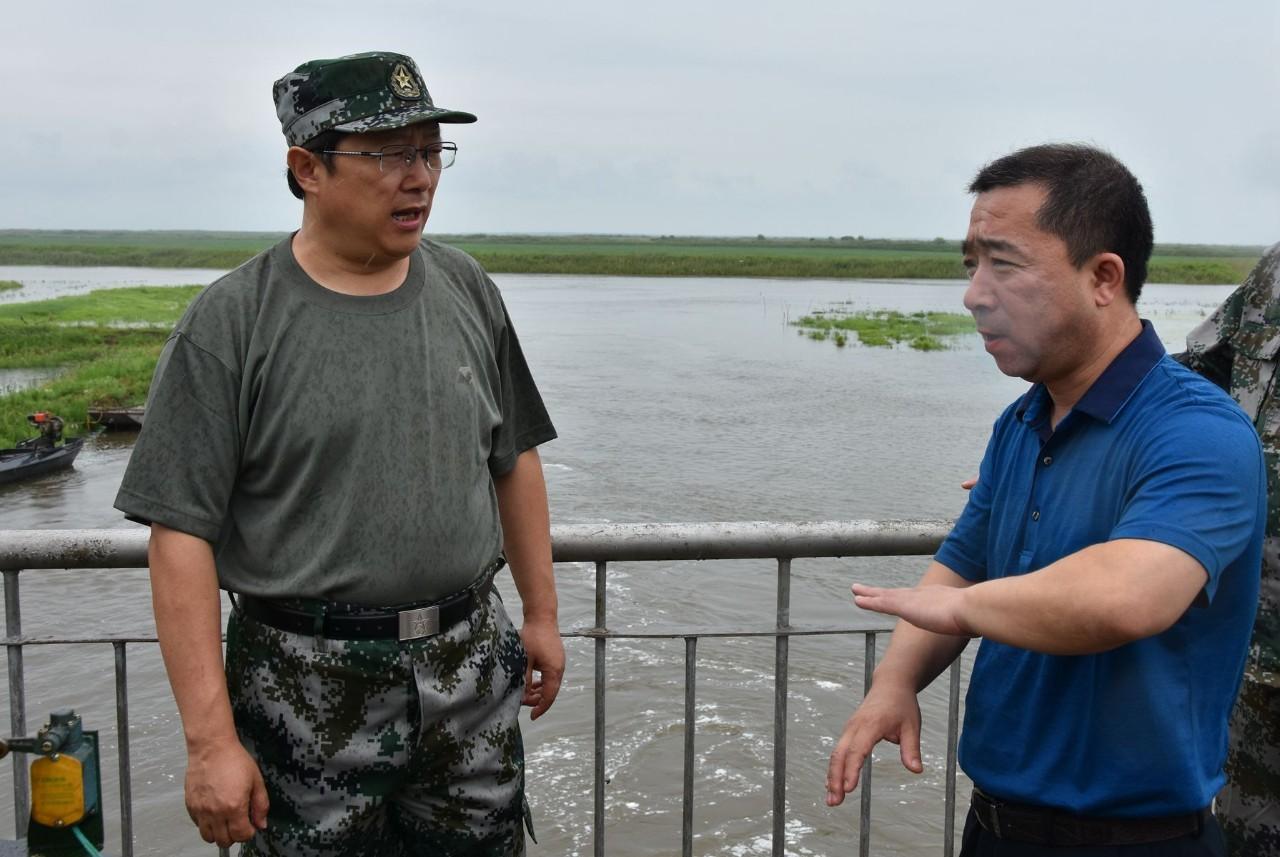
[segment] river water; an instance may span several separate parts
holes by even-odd
[[[500,285],[561,438],[542,448],[555,523],[763,520],[790,521],[955,517],[965,500],[959,481],[975,472],[993,419],[1026,385],[999,374],[975,334],[959,338],[947,351],[926,353],[809,341],[787,322],[837,303],[857,308],[961,310],[962,282],[615,278],[543,275],[499,275]],[[699,644],[695,854],[737,856],[769,854],[774,644],[766,639],[706,640]],[[610,855],[650,857],[680,853],[683,643],[622,640],[608,646],[607,843]],[[862,640],[855,637],[816,637],[791,641],[787,853],[814,856],[856,849],[857,795],[833,812],[824,805],[824,772],[833,739],[861,694]],[[612,564],[608,584],[611,629],[773,624],[775,587],[773,561]],[[530,854],[591,854],[592,643],[570,639],[567,683],[553,711],[526,729],[529,788],[539,841]],[[155,646],[129,647],[135,827],[140,855],[208,855],[182,809],[182,733]],[[944,681],[925,692],[924,775],[903,772],[892,746],[877,753],[871,850],[879,856],[937,854],[941,840],[946,691]],[[34,634],[86,634],[109,629],[154,633],[145,571],[27,573],[22,577],[23,629]],[[88,443],[72,471],[0,490],[0,528],[126,527],[111,505],[130,451],[131,437],[103,435]],[[27,648],[28,722],[36,727],[52,707],[72,705],[103,734],[109,849],[118,852],[112,652],[109,646]],[[793,570],[791,621],[796,624],[838,624],[855,615],[847,590],[852,579],[905,585],[923,570],[922,558],[796,561]],[[116,285],[206,282],[215,272],[0,267],[0,278],[27,283],[0,300],[28,300]],[[1230,292],[1231,286],[1148,286],[1140,306],[1171,349]],[[592,626],[594,569],[582,563],[557,567],[564,628]],[[0,772],[0,840],[13,836],[10,767]]]

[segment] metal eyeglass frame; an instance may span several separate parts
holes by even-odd
[[[456,159],[457,145],[452,142],[437,142],[420,148],[405,144],[399,144],[383,147],[377,151],[322,150],[322,154],[333,155],[349,155],[378,158],[380,172],[388,172],[385,168],[386,158],[391,157],[394,170],[410,170],[420,158],[429,171],[438,172],[452,166]],[[432,166],[427,156],[430,149],[440,156],[440,164],[438,168]],[[397,162],[395,158],[399,154],[403,154],[403,162]]]

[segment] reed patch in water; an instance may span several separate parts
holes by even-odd
[[[846,347],[849,334],[854,334],[861,345],[873,347],[891,347],[901,344],[918,351],[933,351],[947,349],[949,338],[975,332],[975,326],[969,315],[934,311],[907,313],[894,310],[869,310],[853,311],[838,306],[825,310],[817,311],[789,323],[799,329],[800,333],[815,341],[824,341],[832,337],[837,347]]]

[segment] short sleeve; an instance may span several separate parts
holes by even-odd
[[[497,335],[496,356],[500,379],[501,421],[493,431],[489,464],[490,472],[495,476],[500,476],[510,471],[521,453],[540,444],[554,439],[557,435],[532,376],[504,303],[501,305],[502,323]]]
[[[1157,434],[1145,442],[1135,462],[1134,480],[1110,539],[1141,539],[1159,542],[1178,548],[1198,561],[1209,575],[1203,594],[1211,602],[1223,570],[1242,555],[1260,534],[1259,524],[1265,512],[1265,474],[1258,436],[1242,415],[1224,408],[1198,409],[1169,420]]]
[[[977,582],[988,579],[987,560],[987,546],[990,530],[990,518],[997,477],[994,460],[999,422],[993,431],[979,469],[978,481],[970,491],[967,503],[951,532],[946,538],[934,559],[967,580]]]
[[[240,446],[237,425],[238,377],[216,357],[178,331],[168,340],[159,360],[148,397],[144,426],[136,443],[114,505],[131,519],[144,524],[157,523],[214,542],[220,535],[239,466]]]

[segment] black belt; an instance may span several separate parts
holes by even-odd
[[[1208,807],[1196,812],[1178,815],[1142,818],[1117,818],[1080,816],[1047,807],[1003,802],[974,787],[971,806],[978,823],[987,831],[1000,839],[1050,846],[1072,846],[1133,845],[1165,841],[1202,832],[1212,813]]]
[[[492,589],[494,573],[506,562],[500,557],[484,574],[481,580],[459,593],[437,602],[371,611],[359,607],[355,613],[333,612],[352,609],[351,605],[317,603],[314,609],[304,609],[249,595],[235,595],[233,599],[238,609],[253,619],[283,631],[343,640],[364,640],[377,639],[407,641],[435,635],[447,630],[468,617],[484,602]]]

